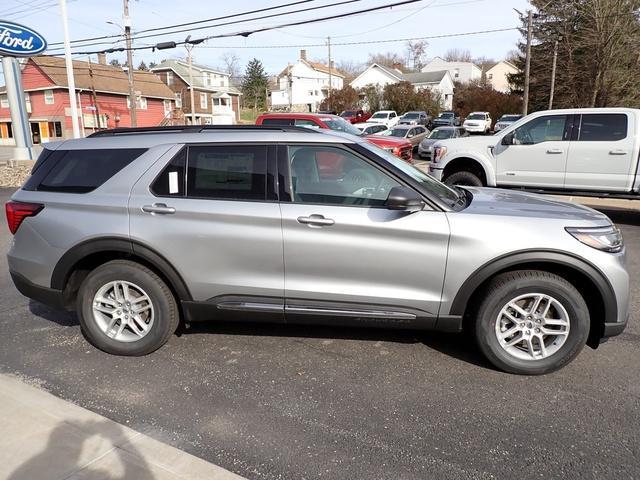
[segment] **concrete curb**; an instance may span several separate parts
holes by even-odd
[[[0,479],[5,480],[72,480],[93,479],[97,478],[126,480],[191,480],[202,479],[225,480],[239,480],[243,478],[217,466],[170,446],[69,402],[65,401],[7,375],[0,375],[0,403],[3,407],[0,411]]]

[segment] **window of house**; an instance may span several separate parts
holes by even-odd
[[[207,107],[207,94],[205,93],[200,93],[200,105],[202,109],[206,109]]]
[[[167,71],[166,74],[166,80],[168,86],[173,85],[173,72],[169,71]]]
[[[0,107],[3,108],[9,108],[9,104],[7,95],[0,95]]]
[[[295,146],[289,148],[291,183],[295,203],[339,205],[350,206],[383,206],[391,189],[400,184],[379,169],[352,153],[338,148],[315,146]]]
[[[54,95],[53,90],[44,90],[44,98],[45,104],[49,105],[54,104]]]
[[[172,101],[164,99],[166,100],[163,100],[163,105],[165,116],[171,113],[172,108],[171,107],[171,102]]]
[[[621,140],[627,137],[628,120],[626,114],[582,114],[581,122],[578,141],[614,141]]]
[[[28,92],[24,92],[24,95],[26,107],[28,112],[31,112],[31,107],[30,96]]]
[[[491,73],[490,72],[487,76],[487,77],[490,81],[493,77],[493,74]]]
[[[221,79],[219,85],[220,86],[222,87],[226,85],[225,84],[224,79]]]
[[[177,92],[176,94],[175,92],[175,105],[177,109],[182,108],[182,96],[181,92]]]
[[[459,78],[460,70],[456,68],[454,71],[454,78]]]
[[[212,145],[210,146],[197,146],[189,147],[188,155],[187,196],[193,197],[219,199],[264,200],[266,193],[266,182],[267,150],[265,146],[252,146],[236,145],[232,146]]]
[[[143,110],[147,110],[147,98],[145,97],[139,97],[136,104],[137,108]]]

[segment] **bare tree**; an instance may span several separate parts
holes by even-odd
[[[424,60],[428,44],[426,41],[408,41],[406,45],[408,60],[409,65],[411,65],[415,71],[419,71],[424,65]]]
[[[360,63],[348,60],[340,60],[336,65],[336,69],[340,72],[345,75],[344,83],[347,84],[357,77],[358,75],[364,71],[365,67]]]
[[[220,57],[224,65],[224,71],[231,76],[230,83],[233,85],[239,85],[242,81],[240,71],[241,71],[240,64],[240,59],[235,53],[231,52],[226,52]]]
[[[369,54],[368,60],[368,64],[376,63],[377,64],[391,68],[396,68],[394,67],[400,66],[404,67],[405,62],[401,55],[397,54],[399,53],[392,52]]]
[[[444,60],[451,62],[472,62],[472,56],[470,50],[465,50],[454,48],[455,49],[450,49],[446,52],[444,56]]]

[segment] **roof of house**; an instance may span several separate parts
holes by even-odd
[[[313,69],[319,72],[332,75],[338,77],[344,78],[346,76],[334,67],[329,69],[329,66],[317,62],[313,62],[303,59],[298,60]],[[279,77],[283,76],[288,74],[293,65],[289,65],[283,69],[278,76]]]
[[[498,66],[499,65],[503,64],[507,66],[513,68],[511,69],[519,70],[518,67],[511,62],[507,61],[508,60],[504,60],[496,63],[490,68],[486,71],[489,71]]]
[[[229,77],[229,74],[203,65],[192,63],[193,73],[193,85],[194,89],[198,89],[214,91],[225,91],[232,94],[239,94],[240,92],[236,87],[232,86],[223,87],[212,85],[205,85],[204,76],[196,72],[206,72]],[[179,60],[166,60],[150,70],[154,72],[166,70],[171,70],[176,74],[188,85],[190,85],[189,78],[189,66],[187,62]]]
[[[128,95],[129,87],[127,74],[120,66],[106,65],[95,63],[91,63],[92,79],[89,70],[89,62],[74,60],[72,64],[76,89],[89,90],[93,88],[98,92],[104,92]],[[152,98],[175,99],[175,94],[153,72],[134,70],[134,91],[140,91],[142,96]],[[29,61],[36,65],[57,87],[68,87],[65,59],[60,57],[46,56],[31,57]]]
[[[413,84],[439,84],[445,76],[450,73],[446,70],[427,72],[404,73],[399,70],[375,63],[367,68],[364,72],[354,79],[352,83],[363,75],[368,71],[374,68],[378,68],[383,72],[399,81],[407,81]]]

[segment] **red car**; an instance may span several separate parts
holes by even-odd
[[[259,116],[256,121],[256,125],[291,125],[328,129],[345,132],[358,136],[363,136],[361,131],[339,116],[333,115],[305,113],[266,113]],[[390,152],[409,163],[412,163],[412,154],[413,148],[410,142],[402,139],[372,135],[365,135],[366,140]]]
[[[365,122],[371,117],[371,113],[364,112],[363,110],[345,110],[339,115],[343,118],[353,124]]]

